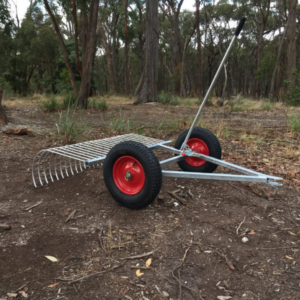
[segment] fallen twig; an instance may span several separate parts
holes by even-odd
[[[168,194],[180,202],[181,204],[186,205],[187,202],[182,198],[176,195],[175,192],[168,192]]]
[[[124,265],[122,264],[115,266],[107,270],[99,272],[96,272],[92,274],[88,275],[82,277],[77,279],[71,278],[56,278],[56,280],[65,281],[69,281],[67,282],[73,283],[84,280],[84,279],[89,278],[96,275],[100,275],[106,273],[107,273],[116,269]]]
[[[14,291],[14,293],[16,293],[26,286],[27,286],[27,283],[26,283],[19,288]]]
[[[100,231],[98,236],[99,240],[99,243],[103,251],[106,253],[106,251],[103,244],[102,237],[103,229],[100,229],[102,230],[98,230]]]
[[[234,188],[242,192],[244,192],[246,191],[235,186],[228,182],[229,185]]]
[[[194,195],[192,193],[190,189],[188,191],[188,195],[193,199],[194,199]]]
[[[34,208],[43,203],[43,201],[41,201],[37,203],[36,204],[24,209],[25,211],[32,210],[30,209]]]
[[[183,285],[181,281],[180,274],[180,269],[185,261],[187,254],[193,244],[192,239],[189,244],[189,245],[185,251],[184,255],[180,264],[174,268],[171,272],[171,273],[173,277],[177,282],[179,287],[179,294],[178,299],[182,300],[182,287]],[[178,270],[178,277],[176,277],[174,271]],[[191,291],[193,291],[194,294],[195,292],[195,291],[186,286],[184,287],[188,289]]]
[[[232,263],[225,254],[224,254],[219,251],[217,250],[219,249],[215,249],[215,253],[216,253],[223,258],[224,258],[227,264],[231,270],[236,270]]]
[[[153,254],[155,251],[153,251],[139,255],[129,257],[121,258],[121,260],[126,260],[133,259],[142,258]]]
[[[0,231],[6,230],[10,230],[12,227],[10,225],[6,224],[0,224]]]
[[[239,231],[239,230],[244,222],[245,222],[246,218],[246,217],[245,215],[243,220],[239,225],[236,231],[237,236]]]
[[[76,209],[72,211],[67,218],[65,222],[69,222],[72,218],[73,219],[75,214],[77,210]]]

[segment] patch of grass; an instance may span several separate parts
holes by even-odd
[[[59,104],[55,96],[52,96],[49,100],[41,102],[38,104],[39,106],[40,107],[46,111],[51,112],[55,111],[59,108]]]
[[[128,133],[132,132],[134,130],[133,121],[132,119],[126,118],[123,116],[122,111],[120,108],[119,112],[120,113],[116,116],[111,115],[111,117],[109,125],[109,129],[114,132],[117,133],[121,134]]]
[[[158,97],[158,102],[162,104],[167,104],[175,106],[179,105],[180,102],[179,102],[178,98],[174,97],[171,93],[163,93],[165,92],[161,93]]]
[[[274,106],[270,103],[264,103],[262,106],[262,110],[270,111],[273,107]]]
[[[77,105],[77,96],[72,92],[71,92],[67,94],[63,97],[61,107],[64,109],[71,107],[74,107],[74,109]]]
[[[300,133],[300,113],[297,113],[290,115],[288,118],[290,128],[292,132],[295,132]]]
[[[78,116],[78,114],[75,109],[74,109],[69,106],[66,111],[63,111],[59,112],[59,119],[57,124],[56,125],[57,129],[56,134],[58,138],[62,139],[65,144],[71,144],[77,142],[79,139],[83,134],[92,132],[92,127],[88,125],[87,126],[86,120],[82,117]]]
[[[95,99],[92,99],[88,101],[88,108],[91,108],[97,110],[103,111],[107,111],[108,109],[108,105],[106,99],[99,100]]]

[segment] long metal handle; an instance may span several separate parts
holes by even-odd
[[[194,120],[183,143],[180,149],[182,152],[186,147],[187,143],[194,128],[205,105],[208,98],[213,88],[224,65],[237,37],[242,29],[243,26],[246,20],[246,18],[242,18],[238,26],[230,44],[217,71],[213,80],[206,94],[202,103]]]

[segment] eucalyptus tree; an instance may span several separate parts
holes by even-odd
[[[146,51],[145,60],[145,65],[143,74],[137,88],[138,97],[134,104],[140,103],[153,102],[157,101],[158,94],[158,51],[159,35],[158,12],[158,0],[146,0],[146,38],[145,53]]]
[[[58,22],[54,11],[51,7],[48,0],[43,0],[45,8],[49,15],[59,40],[61,48],[63,52],[66,65],[74,93],[78,95],[78,105],[82,108],[87,108],[87,100],[90,94],[93,65],[96,51],[97,29],[99,4],[99,0],[71,0],[73,1],[61,0],[57,1],[56,5],[62,6],[67,13],[72,16],[72,23],[74,30],[74,34],[76,57],[76,62],[78,71],[81,77],[80,87],[79,92],[76,82],[65,40],[63,33],[63,29]],[[79,51],[79,43],[81,47],[81,51]]]

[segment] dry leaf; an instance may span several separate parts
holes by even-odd
[[[136,276],[139,277],[140,277],[145,274],[143,273],[141,273],[139,268],[136,272]]]
[[[45,256],[46,258],[53,262],[58,262],[58,259],[52,256]]]
[[[145,266],[148,267],[151,265],[152,261],[152,260],[150,257],[146,262]]]
[[[60,284],[58,283],[54,283],[56,284],[49,285],[48,287],[52,288]]]
[[[294,258],[291,257],[286,255],[285,257],[291,260]]]

